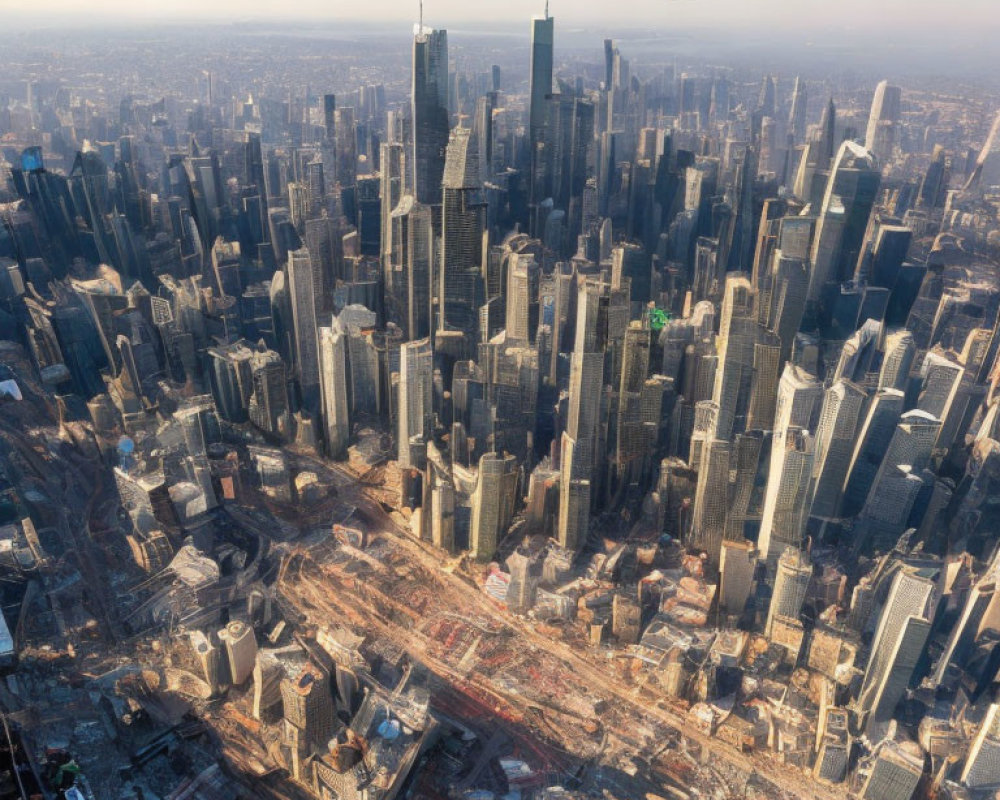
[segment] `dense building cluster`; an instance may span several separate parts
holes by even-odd
[[[1000,119],[986,103],[888,82],[849,88],[712,67],[633,63],[607,38],[603,64],[557,58],[555,19],[547,12],[531,21],[527,74],[450,51],[447,31],[416,25],[406,75],[381,69],[375,52],[349,73],[360,88],[338,92],[193,69],[177,89],[94,86],[19,65],[18,94],[0,79],[0,404],[38,407],[96,472],[90,500],[56,520],[4,464],[6,562],[20,575],[50,569],[24,607],[69,587],[57,549],[120,536],[135,575],[107,580],[105,607],[87,603],[111,642],[166,636],[143,656],[142,697],[163,687],[197,700],[205,718],[247,748],[241,764],[274,765],[312,796],[390,800],[406,785],[430,796],[427,762],[476,764],[435,778],[456,798],[478,789],[544,798],[583,796],[589,778],[565,789],[520,747],[514,760],[493,737],[456,757],[481,731],[462,727],[454,696],[504,698],[522,719],[555,698],[579,718],[618,732],[607,705],[633,684],[708,753],[711,738],[738,754],[771,753],[769,780],[804,772],[820,791],[872,800],[991,798],[1000,786],[1000,216]],[[501,671],[515,648],[481,644],[516,633],[628,665],[602,696],[557,683],[567,667],[537,668],[529,708]],[[403,553],[432,553],[442,573],[438,606],[429,603]],[[205,766],[185,796],[215,797],[218,766]],[[503,632],[461,596],[463,579],[502,621]],[[100,560],[80,555],[78,578],[102,582]],[[95,535],[95,497],[112,503]],[[411,541],[392,544],[383,515]],[[6,449],[17,448],[18,431],[0,426]],[[47,424],[17,411],[22,431]],[[664,753],[649,743],[645,768]]]

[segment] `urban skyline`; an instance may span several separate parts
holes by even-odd
[[[889,23],[900,33],[927,33],[931,24],[938,35],[955,29],[968,35],[977,32],[968,28],[973,19],[988,30],[998,26],[990,0],[960,0],[951,6],[957,14],[940,15],[940,5],[930,0],[882,0],[875,4],[852,0],[833,5],[814,4],[807,14],[793,14],[791,0],[756,0],[752,4],[733,0],[639,0],[629,8],[636,28],[647,30],[650,23],[665,30],[694,27],[767,28],[773,33],[789,30],[863,35]],[[399,23],[416,22],[419,16],[418,2],[394,0],[375,0],[362,10],[341,4],[301,0],[292,12],[259,2],[245,3],[223,0],[209,7],[191,0],[176,0],[167,7],[139,7],[125,0],[105,0],[83,12],[77,4],[67,0],[42,0],[38,3],[8,0],[3,10],[13,22],[58,26],[61,19],[69,25],[85,24],[88,17],[103,26],[106,22],[212,20],[230,22],[266,21],[292,23],[298,20]],[[487,22],[502,22],[507,29],[518,29],[514,19],[544,15],[545,0],[515,0],[501,8],[490,4],[472,5],[454,0],[427,0],[424,11],[426,22],[451,27]],[[608,29],[629,28],[627,20],[609,20],[605,6],[595,0],[579,3],[563,3],[551,2],[551,14],[560,18],[565,25],[586,24]],[[60,19],[42,16],[59,13]]]
[[[648,28],[671,16],[675,35],[618,35],[624,15],[594,2],[563,19],[556,4],[500,10],[520,31],[466,30],[455,4],[418,5],[416,24],[309,24],[310,2],[277,24],[222,3],[199,25],[178,2],[168,23],[140,19],[131,6],[112,26],[63,18],[0,35],[0,154],[0,799],[271,800],[616,800],[706,796],[726,800],[996,800],[1000,777],[1000,89],[967,58],[948,59],[948,27],[982,17],[985,37],[996,17],[976,1],[936,30],[915,4],[878,6],[893,32],[915,31],[942,44],[933,61],[906,36],[868,50],[881,16],[850,0],[830,10],[845,25],[818,49],[797,31],[826,24],[774,3],[667,3],[645,19]],[[719,14],[712,41],[679,32],[686,17]],[[36,18],[63,8],[51,0],[32,7]]]

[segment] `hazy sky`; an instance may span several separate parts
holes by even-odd
[[[607,27],[687,27],[725,24],[807,29],[821,33],[823,29],[873,31],[905,28],[946,31],[951,35],[967,30],[981,34],[984,28],[1000,29],[1000,2],[996,0],[550,0],[550,11],[559,23],[568,25],[600,23]],[[194,18],[284,19],[307,18],[350,19],[385,22],[414,20],[417,16],[418,0],[287,0],[283,2],[256,0],[35,0],[0,0],[0,21],[9,11],[48,25],[92,15],[126,18]],[[545,0],[425,0],[425,21],[436,27],[451,27],[463,23],[511,23],[542,11]]]

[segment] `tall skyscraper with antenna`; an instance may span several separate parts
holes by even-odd
[[[444,163],[449,134],[448,95],[448,59],[447,32],[423,27],[423,10],[421,2],[420,20],[414,34],[411,100],[412,104],[413,174],[413,192],[418,202],[433,205],[441,203],[441,183],[444,171]]]
[[[547,119],[547,99],[552,91],[554,46],[554,19],[549,15],[547,2],[544,16],[532,18],[529,82],[529,142],[531,154],[531,199],[533,206],[546,198],[539,196],[541,188],[535,177],[543,172],[540,160],[545,157],[543,152]]]

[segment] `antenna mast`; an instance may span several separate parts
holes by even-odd
[[[419,27],[421,35],[423,32],[423,0],[420,0],[419,7]]]
[[[549,0],[546,0],[545,7],[545,18],[549,20]]]

